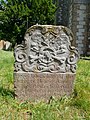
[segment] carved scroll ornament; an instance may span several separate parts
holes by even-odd
[[[15,48],[14,54],[15,56],[15,71],[18,72],[24,71],[25,72],[53,72],[62,73],[71,72],[75,73],[76,71],[76,64],[79,57],[78,52],[78,50],[74,47],[71,46],[71,41],[73,40],[73,36],[70,30],[67,28],[63,26],[59,26],[43,25],[35,25],[28,29],[25,35],[25,43],[20,45],[17,45]]]

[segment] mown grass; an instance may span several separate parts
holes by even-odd
[[[12,52],[2,51],[1,49],[0,54],[0,120],[90,120],[90,61],[86,60],[79,60],[75,84],[75,89],[73,94],[68,98],[65,96],[59,99],[58,100],[54,98],[49,101],[49,103],[46,103],[42,101],[38,102],[37,103],[28,101],[22,102],[19,101],[14,99],[14,94],[13,75],[13,65],[14,61],[13,54]]]

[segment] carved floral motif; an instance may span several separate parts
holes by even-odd
[[[41,25],[36,25],[34,26],[33,26],[29,29],[27,31],[25,35],[25,44],[17,45],[15,48],[14,54],[15,56],[15,71],[18,72],[22,71],[27,72],[56,72],[60,73],[71,72],[76,72],[76,63],[79,57],[78,52],[76,48],[71,46],[71,40],[73,40],[73,36],[71,32],[68,28],[61,26],[55,26],[47,25],[49,26]]]

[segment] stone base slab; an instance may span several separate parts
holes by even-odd
[[[70,95],[73,91],[73,85],[75,78],[75,73],[33,73],[19,72],[21,73],[14,72],[14,86],[16,98],[21,100],[24,101],[22,100],[27,100],[29,99],[33,101],[41,100],[45,100],[45,101],[50,99],[51,96],[53,96],[57,98],[58,98],[64,95]]]

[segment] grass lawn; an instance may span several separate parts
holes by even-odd
[[[37,103],[28,101],[22,102],[19,101],[14,99],[14,95],[13,76],[13,65],[14,61],[13,54],[12,52],[2,51],[1,49],[0,54],[0,120],[90,120],[90,61],[86,60],[79,60],[78,65],[76,78],[75,85],[75,89],[73,94],[68,98],[65,96],[59,99],[60,100],[54,99],[50,100],[50,102],[49,103],[45,103],[41,101]]]

